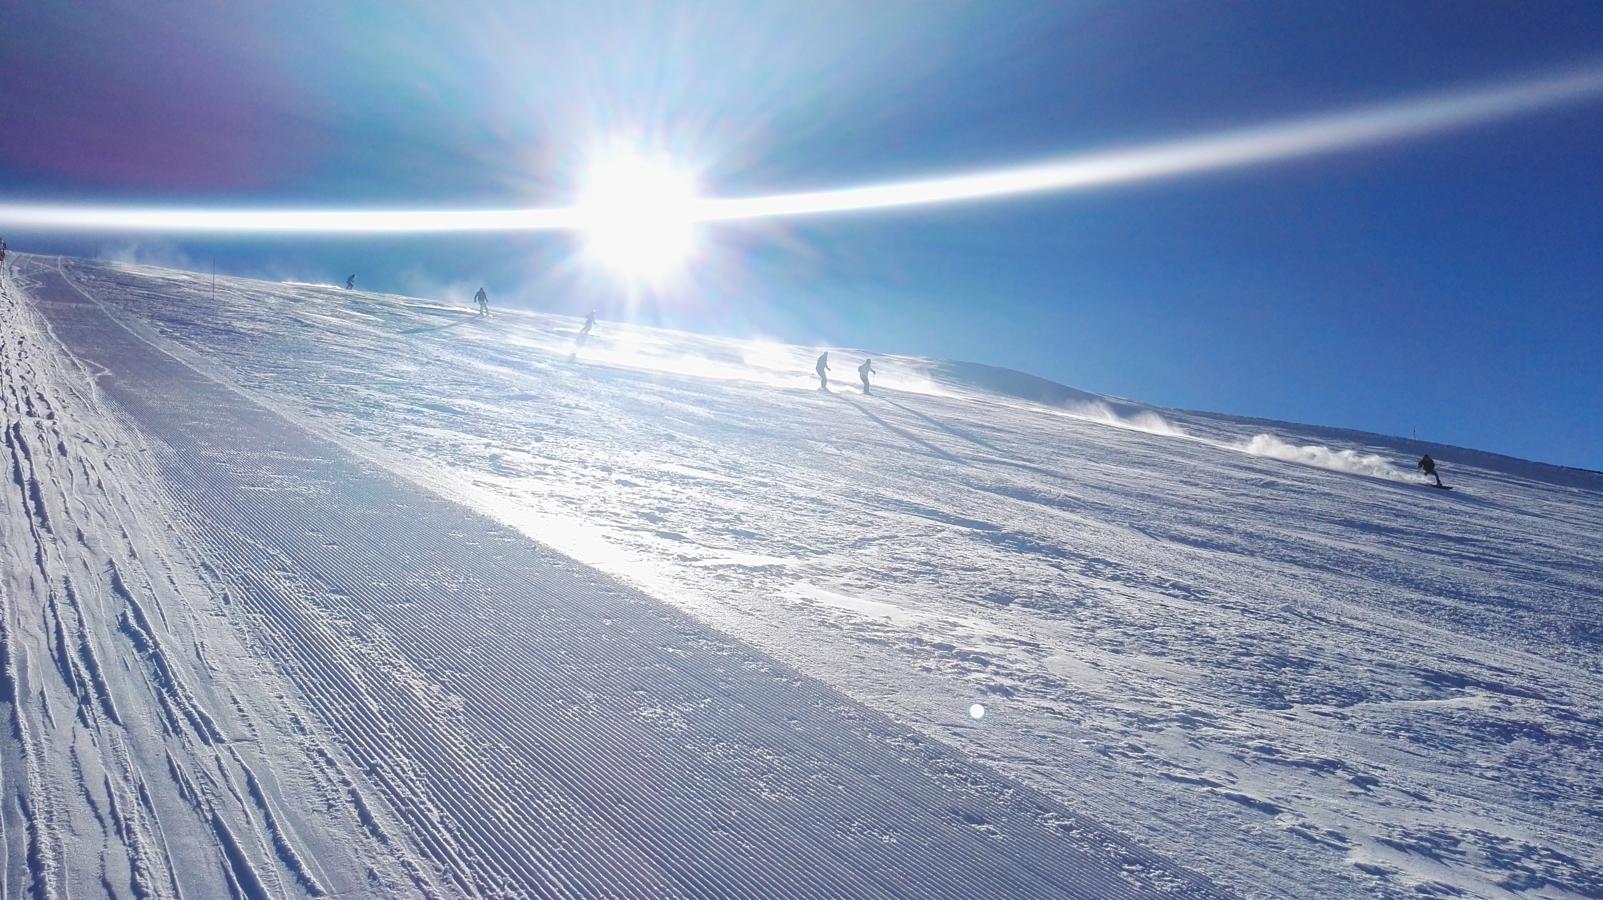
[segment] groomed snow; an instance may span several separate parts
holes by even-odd
[[[850,378],[863,352],[829,347],[837,383],[823,394],[810,376],[816,348],[705,337],[602,322],[581,347],[575,319],[499,310],[483,321],[452,304],[297,285],[208,277],[147,267],[70,262],[64,272],[122,322],[193,367],[369,460],[649,593],[1226,887],[1248,895],[1325,896],[1464,892],[1476,896],[1603,896],[1603,681],[1595,664],[1603,637],[1603,475],[1369,435],[1152,408],[986,367],[875,354],[876,394],[864,397]],[[1428,448],[1454,492],[1426,486],[1411,465]]]

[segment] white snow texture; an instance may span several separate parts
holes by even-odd
[[[790,666],[909,729],[904,756],[941,745],[1235,894],[1270,896],[1603,896],[1603,475],[1395,438],[1149,407],[989,367],[828,347],[837,373],[871,355],[880,374],[869,397],[845,379],[820,392],[811,365],[820,348],[707,337],[601,321],[583,342],[575,318],[498,309],[483,320],[452,304],[294,283],[208,277],[150,267],[15,257],[5,278],[4,386],[12,475],[5,503],[6,703],[17,706],[4,789],[33,805],[27,822],[7,803],[12,889],[56,897],[133,884],[151,897],[198,891],[181,869],[203,860],[242,896],[357,893],[490,894],[496,884],[465,878],[474,824],[454,819],[447,785],[425,785],[430,749],[400,750],[393,766],[362,769],[334,738],[374,716],[373,740],[404,742],[414,706],[445,752],[516,756],[516,747],[451,745],[483,686],[464,682],[459,654],[498,655],[497,646],[464,644],[425,664],[394,649],[420,637],[354,614],[354,587],[283,575],[279,596],[300,598],[295,627],[340,650],[321,679],[362,680],[381,668],[404,674],[408,695],[323,703],[303,660],[268,629],[272,603],[241,600],[231,581],[254,549],[226,533],[198,534],[176,509],[205,501],[168,487],[189,450],[142,434],[138,416],[105,405],[94,363],[74,361],[36,307],[46,279],[64,275],[125,328],[241,402],[258,403],[376,472],[499,520],[503,535],[459,550],[496,559],[520,542],[556,549],[582,580],[590,569],[678,608],[707,631],[697,640],[758,648],[729,669]],[[574,722],[618,702],[665,740],[722,714],[697,696],[659,697],[640,674],[639,694],[555,699],[541,717]],[[247,503],[280,504],[274,473],[306,451],[272,437],[235,452]],[[458,610],[410,612],[421,635],[453,615],[495,624],[494,596],[462,583]],[[214,851],[156,826],[201,807]],[[753,780],[793,764],[747,747],[739,757]],[[1413,462],[1428,450],[1455,492],[1427,489]],[[731,747],[684,738],[685,754],[733,754]],[[1005,843],[1008,829],[977,816],[967,824]],[[266,573],[320,564],[286,556]],[[160,709],[153,721],[120,712]]]

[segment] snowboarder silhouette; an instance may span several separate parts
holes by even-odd
[[[1425,454],[1420,460],[1417,465],[1426,475],[1435,479],[1435,486],[1440,487],[1445,487],[1438,474],[1436,468],[1436,463],[1429,454]]]
[[[828,378],[826,373],[831,370],[828,364],[828,352],[826,351],[818,357],[815,368],[820,382],[819,390],[828,392]]]
[[[473,297],[478,307],[478,316],[488,316],[488,299],[485,289],[481,286]]]
[[[579,333],[580,337],[586,337],[590,333],[596,322],[596,311],[592,310],[588,314],[582,327]]]
[[[870,388],[869,375],[878,373],[873,367],[871,359],[866,359],[858,368],[864,394],[867,395],[871,394]]]
[[[354,289],[354,286],[356,278],[355,273],[348,276],[344,287],[348,290]]]

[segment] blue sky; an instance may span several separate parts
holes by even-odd
[[[710,194],[768,193],[976,169],[1177,138],[1603,63],[1603,7],[1596,3],[1090,4],[805,3],[597,4],[241,4],[196,12],[192,3],[38,4],[6,12],[0,54],[0,199],[205,204],[502,206],[568,203],[588,158],[615,140],[642,146],[695,168]],[[1592,101],[1379,147],[1087,192],[709,229],[705,259],[683,282],[627,309],[616,283],[574,264],[575,241],[564,235],[208,239],[5,232],[14,249],[127,254],[244,274],[335,280],[355,270],[363,287],[466,298],[482,281],[500,302],[638,318],[700,330],[968,359],[1020,368],[1080,387],[1163,404],[1380,431],[1603,469],[1603,102]]]

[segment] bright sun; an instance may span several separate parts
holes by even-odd
[[[693,218],[696,189],[692,178],[661,163],[634,156],[617,156],[601,161],[591,168],[578,209],[590,256],[632,282],[660,282],[672,274],[694,253],[696,236]]]

